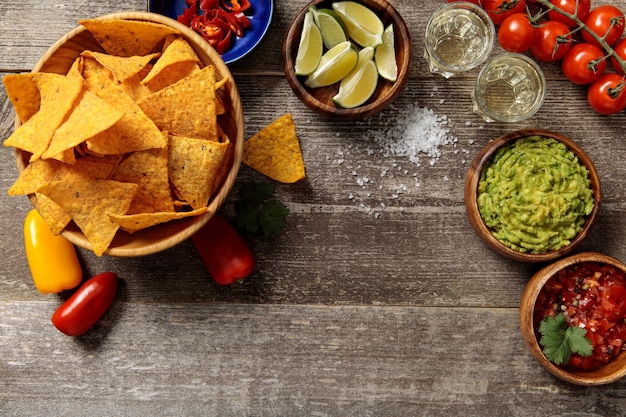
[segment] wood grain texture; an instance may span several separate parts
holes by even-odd
[[[242,98],[246,139],[284,113],[292,113],[306,163],[307,179],[295,185],[276,184],[276,196],[290,207],[286,233],[270,239],[249,238],[258,260],[256,273],[241,284],[223,288],[212,282],[189,240],[156,255],[137,258],[98,257],[79,249],[86,277],[105,271],[116,271],[123,281],[113,307],[93,331],[75,340],[61,335],[49,323],[53,311],[67,295],[41,295],[33,287],[23,249],[22,223],[31,206],[26,197],[8,197],[6,191],[18,176],[12,149],[0,147],[0,256],[0,416],[126,416],[130,415],[303,416],[611,416],[626,415],[626,379],[603,387],[579,387],[559,380],[543,369],[526,348],[518,324],[518,305],[527,282],[540,265],[523,264],[494,253],[475,234],[464,211],[463,186],[471,161],[490,140],[520,128],[542,128],[556,131],[576,141],[594,162],[602,184],[603,203],[593,229],[577,251],[597,251],[626,261],[625,113],[610,118],[595,114],[586,104],[584,89],[565,80],[556,64],[543,64],[549,90],[543,108],[529,120],[514,125],[486,124],[473,113],[470,95],[478,70],[447,80],[430,74],[421,56],[424,27],[431,14],[444,1],[398,0],[392,2],[410,28],[413,58],[408,83],[394,103],[378,115],[359,121],[338,120],[312,112],[292,93],[282,70],[281,46],[287,25],[307,2],[277,0],[271,31],[257,52],[230,67]],[[145,8],[145,1],[64,1],[48,2],[1,0],[0,5],[0,69],[6,73],[29,69],[51,44],[83,18],[124,10]],[[419,119],[426,109],[439,119],[452,143],[440,146],[436,159],[419,154],[419,165],[403,157],[385,156],[385,147],[375,140],[389,137]],[[230,216],[243,183],[269,181],[244,165],[223,211]],[[0,92],[0,137],[5,138],[12,132],[15,114],[3,88]],[[32,22],[45,20],[47,31]],[[626,0],[612,2],[626,10]]]

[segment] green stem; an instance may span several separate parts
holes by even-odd
[[[580,29],[584,30],[594,39],[600,44],[607,54],[607,58],[611,57],[616,60],[624,72],[626,72],[626,61],[620,57],[606,41],[605,37],[601,37],[594,32],[575,14],[569,13],[555,6],[548,0],[537,0],[538,3],[549,9],[557,12],[570,19],[575,22]],[[578,0],[576,3],[576,11],[578,8]],[[612,26],[615,22],[611,22]]]

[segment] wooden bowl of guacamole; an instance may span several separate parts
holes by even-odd
[[[544,262],[559,258],[570,252],[586,238],[600,208],[601,194],[600,181],[596,170],[590,158],[574,141],[557,133],[540,129],[527,129],[516,131],[496,139],[484,148],[474,159],[466,177],[464,193],[465,205],[470,222],[478,235],[493,249],[506,257],[523,262]]]

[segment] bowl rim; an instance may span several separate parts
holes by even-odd
[[[389,18],[394,24],[394,36],[403,40],[404,48],[404,60],[398,62],[398,53],[396,57],[398,65],[398,77],[384,96],[375,101],[353,108],[344,108],[323,102],[316,97],[303,85],[295,74],[293,64],[295,60],[298,46],[289,42],[299,39],[304,16],[310,7],[323,3],[331,2],[331,0],[312,0],[304,6],[292,20],[287,29],[283,42],[282,51],[284,72],[288,83],[298,98],[311,109],[323,115],[341,117],[348,119],[356,119],[365,118],[380,112],[396,99],[408,81],[412,54],[410,32],[404,20],[392,4],[385,0],[366,0],[381,7],[389,14]],[[364,4],[364,0],[353,0],[359,3]]]
[[[202,45],[203,55],[207,55],[211,62],[216,68],[216,73],[229,78],[227,87],[235,122],[240,125],[234,138],[230,138],[235,144],[231,153],[231,166],[226,175],[222,178],[220,186],[210,199],[207,212],[201,215],[172,221],[187,224],[186,226],[162,239],[156,239],[155,242],[138,247],[114,246],[115,238],[110,247],[102,254],[114,257],[133,257],[149,255],[163,251],[177,245],[190,237],[206,224],[226,200],[234,184],[240,169],[242,158],[244,139],[244,127],[243,110],[241,101],[234,77],[220,55],[196,33],[181,23],[164,15],[145,11],[130,11],[110,13],[93,18],[99,20],[119,19],[130,20],[142,20],[159,23],[172,27],[180,31],[181,35],[191,40],[192,45]],[[40,72],[51,57],[55,55],[67,42],[88,31],[84,26],[78,25],[53,43],[34,65],[31,72]],[[93,251],[91,244],[80,230],[71,221],[69,225],[60,234],[73,244],[86,250]],[[24,154],[20,149],[15,148],[14,153],[19,175],[29,163],[23,159]],[[33,193],[27,196],[34,208],[38,208],[37,198]],[[21,120],[15,116],[14,130],[21,126]],[[141,231],[137,231],[129,240],[134,241],[140,239],[135,239]],[[116,235],[121,233],[131,235],[119,229]],[[166,224],[153,226],[149,229],[161,227]]]
[[[608,384],[617,381],[626,375],[626,351],[621,352],[614,360],[596,370],[588,371],[569,371],[561,368],[549,361],[544,355],[535,335],[534,321],[533,317],[536,300],[546,282],[557,272],[569,266],[585,262],[597,262],[612,265],[626,273],[626,265],[619,260],[608,255],[596,252],[582,252],[558,260],[538,270],[527,283],[521,298],[519,310],[519,323],[522,337],[533,356],[551,374],[563,380],[574,384],[587,386]]]
[[[561,134],[543,129],[521,129],[498,137],[484,147],[474,159],[467,173],[464,188],[464,202],[469,221],[477,234],[495,251],[508,258],[523,262],[532,262],[536,263],[550,261],[561,257],[569,253],[579,245],[588,235],[594,223],[600,209],[602,197],[600,178],[592,161],[586,153],[577,143]],[[594,196],[594,207],[591,213],[587,216],[580,232],[568,245],[556,250],[540,254],[533,254],[517,251],[508,247],[495,238],[483,221],[477,206],[477,190],[482,170],[496,152],[501,147],[522,138],[537,135],[553,138],[565,144],[569,150],[575,153],[580,163],[587,167],[591,186]]]

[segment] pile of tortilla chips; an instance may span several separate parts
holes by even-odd
[[[217,116],[226,110],[216,91],[230,80],[217,79],[213,65],[204,66],[193,49],[175,29],[152,22],[125,20],[96,20],[80,21],[101,45],[102,51],[83,51],[66,75],[47,73],[31,73],[7,75],[2,79],[22,125],[3,143],[31,154],[29,163],[9,190],[9,195],[36,194],[40,213],[54,233],[59,234],[72,221],[80,228],[99,257],[106,251],[119,229],[132,233],[157,224],[184,217],[203,214],[226,172],[231,143],[217,123]]]

